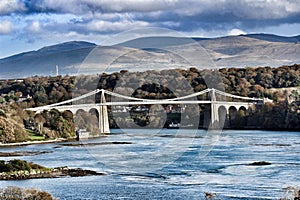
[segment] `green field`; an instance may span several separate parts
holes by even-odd
[[[41,141],[45,140],[45,137],[44,136],[36,135],[36,133],[34,131],[26,129],[26,130],[29,134],[29,140],[32,141]]]

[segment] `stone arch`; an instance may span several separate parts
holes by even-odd
[[[242,128],[246,126],[247,126],[248,116],[248,111],[246,107],[244,106],[240,106],[237,112],[237,116],[235,120],[234,125],[237,128]]]
[[[88,112],[93,115],[96,115],[98,119],[99,117],[99,113],[98,109],[94,108],[91,108],[91,110],[90,108]]]
[[[89,112],[88,110],[89,114],[93,115],[91,116],[96,116],[98,123],[99,126],[99,119],[100,121],[99,114],[100,114],[98,109],[96,108],[91,108],[90,110],[89,108]]]
[[[70,121],[74,119],[74,113],[70,110],[64,110],[60,112],[62,113],[62,115],[65,119],[70,120]]]
[[[85,112],[84,109],[79,109],[77,110],[76,110],[75,114],[77,115],[83,112]]]
[[[228,124],[230,128],[234,128],[236,123],[236,119],[238,114],[238,111],[236,107],[234,106],[230,106],[228,109]]]
[[[242,111],[246,113],[248,110],[245,106],[240,106],[238,110],[239,112]]]
[[[211,105],[209,104],[203,104],[202,106],[201,104],[200,110],[201,110],[199,123],[201,127],[206,128],[208,128],[210,124],[211,114]]]
[[[90,128],[90,130],[92,130],[99,127],[100,126],[99,122],[100,124],[99,114],[100,114],[98,109],[94,107],[95,108],[89,108],[87,111],[87,119],[88,119],[86,123],[87,123],[87,124]]]
[[[248,111],[246,107],[244,106],[240,106],[238,110],[238,113],[243,116],[247,114]]]
[[[244,106],[240,106],[238,110],[242,110],[247,111],[247,108]]]
[[[218,107],[219,124],[219,127],[224,127],[225,121],[226,123],[227,115],[227,108],[224,106],[222,105]]]
[[[64,110],[60,112],[68,112],[73,114],[71,115],[74,115],[74,111],[72,110],[66,109],[68,110]]]
[[[238,110],[237,109],[235,106],[230,106],[228,109],[229,119],[231,120],[236,118]]]

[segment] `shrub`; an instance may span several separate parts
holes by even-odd
[[[0,173],[4,172],[8,172],[12,171],[12,166],[9,164],[5,164],[7,163],[3,160],[0,160]]]
[[[291,186],[289,186],[283,190],[285,190],[284,198],[280,198],[280,200],[291,200],[291,199],[295,200],[299,200],[300,198],[300,188]]]
[[[31,163],[28,163],[31,168],[31,169],[38,170],[42,170],[46,169],[46,167],[39,165],[35,163],[29,162]]]
[[[0,199],[15,200],[22,200],[20,199],[29,200],[55,200],[55,199],[50,193],[36,189],[31,189],[21,188],[14,186],[9,186],[5,188],[0,188]]]
[[[14,159],[14,160],[9,161],[9,163],[12,167],[13,171],[17,171],[22,170],[30,171],[31,169],[30,164],[23,160]]]
[[[0,109],[0,116],[5,117],[6,117],[6,114],[4,110]]]

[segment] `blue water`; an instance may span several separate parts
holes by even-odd
[[[288,186],[295,186],[300,187],[299,171],[300,167],[300,132],[250,131],[224,131],[220,134],[208,133],[202,130],[195,132],[191,130],[182,131],[167,129],[160,130],[112,130],[112,134],[106,137],[72,143],[82,145],[78,146],[67,146],[63,143],[23,146],[25,147],[2,148],[0,151],[39,151],[44,150],[53,152],[34,156],[17,157],[43,165],[48,167],[67,166],[95,170],[107,174],[103,176],[74,177],[51,179],[36,179],[16,181],[0,181],[0,187],[15,185],[23,187],[39,188],[48,191],[59,199],[205,199],[205,192],[215,193],[221,199],[278,199],[284,196],[284,189]],[[273,164],[265,166],[249,166],[248,164],[257,161],[266,161]],[[16,157],[6,157],[1,159],[10,160]],[[127,142],[125,144],[115,142]]]

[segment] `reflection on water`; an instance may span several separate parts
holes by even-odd
[[[207,135],[205,131],[200,130],[195,133],[191,133],[187,130],[179,134],[173,129],[165,129],[160,132],[148,130],[129,130],[123,133],[118,130],[113,130],[114,134],[101,138],[79,142],[60,143],[8,148],[2,148],[0,152],[29,151],[46,151],[51,153],[13,157],[0,157],[6,160],[20,158],[50,167],[65,166],[89,169],[107,173],[109,175],[101,176],[79,177],[51,179],[42,179],[15,181],[0,181],[0,187],[12,185],[41,188],[50,192],[60,199],[190,199],[204,199],[204,192],[216,193],[222,199],[277,199],[283,196],[283,188],[290,186],[300,186],[300,179],[298,175],[300,166],[300,132],[250,131],[224,131],[217,139],[212,136]],[[211,137],[214,145],[211,151],[204,157],[199,156],[203,150],[203,145]],[[257,161],[267,161],[272,165],[258,166],[247,165]]]

